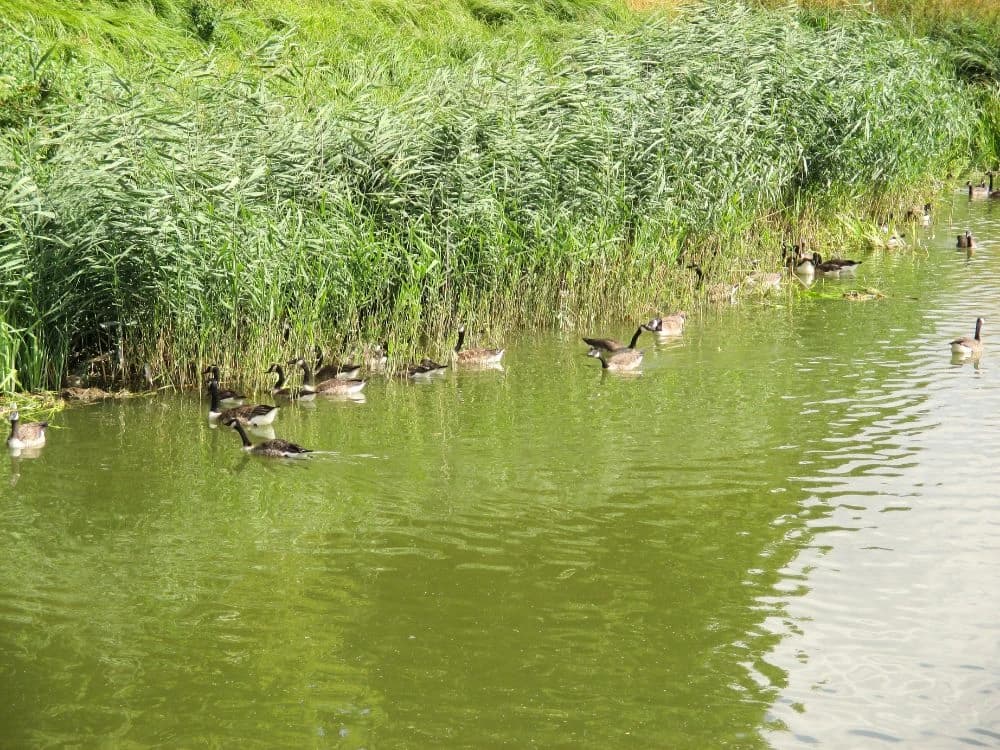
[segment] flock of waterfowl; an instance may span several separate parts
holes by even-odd
[[[246,429],[270,429],[280,407],[267,404],[248,405],[244,394],[221,387],[219,366],[212,364],[204,369],[210,402],[208,413],[209,423],[231,427],[238,435],[245,451],[260,456],[294,458],[306,456],[313,451],[291,442],[273,438],[254,444]],[[388,344],[384,344],[362,364],[348,363],[324,364],[322,351],[317,347],[313,366],[301,355],[286,363],[302,371],[302,384],[297,388],[288,387],[284,367],[274,362],[265,373],[278,376],[270,392],[273,397],[307,401],[322,395],[331,396],[358,397],[367,382],[357,377],[363,369],[373,372],[384,371],[388,360]],[[652,320],[639,326],[627,344],[612,338],[584,337],[583,341],[589,346],[588,356],[599,359],[603,370],[624,373],[637,371],[645,353],[636,347],[640,337],[645,331],[664,339],[682,335],[687,313],[679,311]],[[784,266],[801,281],[808,284],[814,278],[841,278],[855,273],[861,261],[839,258],[824,259],[818,252],[808,252],[804,246],[794,245],[783,249]],[[45,444],[47,422],[22,423],[16,407],[9,416],[11,431],[6,444],[14,451],[37,449]],[[472,367],[499,367],[505,350],[492,348],[465,348],[465,327],[460,325],[456,344],[451,353],[451,364]],[[978,358],[983,352],[982,330],[984,318],[976,319],[974,335],[961,337],[949,342],[953,355],[962,358]],[[426,358],[401,368],[398,376],[410,379],[428,379],[444,372],[451,366]],[[1000,198],[1000,189],[994,189],[993,174],[990,170],[980,184],[966,183],[969,199]],[[756,271],[744,279],[747,286],[765,291],[781,286],[782,274]],[[710,302],[734,301],[739,285],[717,284],[704,291]],[[906,219],[929,225],[931,220],[931,204],[925,204],[922,211],[911,208]],[[957,236],[956,248],[970,251],[977,246],[970,229]],[[704,275],[699,265],[691,264],[701,287]],[[894,232],[885,244],[889,247],[900,244],[900,238]]]

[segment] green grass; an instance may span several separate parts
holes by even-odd
[[[208,359],[253,381],[272,359],[312,347],[390,340],[396,358],[439,348],[460,319],[489,341],[516,327],[575,324],[650,311],[693,295],[688,263],[697,262],[713,277],[736,279],[756,261],[776,268],[781,240],[850,210],[872,216],[934,189],[940,176],[981,158],[996,137],[997,109],[982,85],[960,78],[939,44],[867,15],[699,6],[672,18],[633,14],[615,2],[473,0],[438,3],[201,3],[193,16],[191,3],[20,3],[0,2],[0,217],[0,375],[6,389],[50,387],[97,355],[121,347],[123,376],[135,380],[145,362],[174,383],[191,382]]]

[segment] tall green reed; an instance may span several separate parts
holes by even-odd
[[[118,69],[50,57],[46,73],[60,95],[36,106],[23,127],[2,131],[0,169],[10,186],[0,201],[0,283],[12,293],[4,300],[4,319],[11,330],[35,332],[30,346],[13,349],[21,388],[49,386],[81,362],[121,348],[120,372],[134,378],[146,362],[178,384],[192,380],[209,359],[254,382],[270,360],[313,347],[389,340],[398,359],[438,345],[460,318],[488,337],[511,325],[575,325],[607,317],[641,314],[692,295],[691,262],[715,276],[737,279],[756,262],[777,267],[780,238],[803,215],[831,216],[848,204],[878,210],[968,160],[977,142],[980,113],[930,42],[903,37],[876,19],[844,19],[838,26],[804,23],[794,11],[699,5],[681,18],[560,39],[548,56],[506,38],[440,67],[385,48],[347,68],[289,30],[260,42],[241,64],[210,54]],[[23,40],[0,53],[15,79],[30,77],[41,46]],[[370,87],[355,80],[359,68],[379,68]],[[222,22],[214,34],[235,33]]]

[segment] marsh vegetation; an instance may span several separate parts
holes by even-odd
[[[208,361],[247,377],[281,354],[386,341],[398,361],[450,334],[459,319],[472,322],[488,341],[518,327],[572,326],[685,302],[696,293],[691,262],[717,280],[779,266],[781,241],[801,233],[851,235],[834,217],[848,212],[863,222],[933,193],[943,176],[997,158],[998,112],[994,70],[959,76],[956,50],[900,23],[833,10],[696,5],[666,14],[633,12],[612,2],[547,3],[453,2],[418,7],[399,2],[328,6],[268,2],[237,8],[162,0],[156,4],[104,3],[84,10],[53,3],[0,3],[0,110],[0,286],[0,381],[4,390],[49,388],[96,362],[114,379],[134,382],[148,362],[157,383],[191,383]]]

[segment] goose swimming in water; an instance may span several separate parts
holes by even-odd
[[[323,381],[331,378],[352,379],[360,372],[361,364],[335,362],[324,366],[324,356],[322,351],[317,345],[315,348],[316,357],[315,368],[315,378],[319,381]]]
[[[438,363],[428,358],[423,358],[419,364],[410,364],[406,365],[400,375],[409,379],[416,380],[428,380],[433,376],[446,374],[449,365]]]
[[[310,395],[322,394],[327,395],[348,395],[360,393],[366,384],[366,380],[352,379],[343,379],[338,376],[327,379],[314,385],[312,373],[304,358],[300,357],[288,364],[297,365],[303,370],[303,388],[300,394],[300,398],[306,398]]]
[[[956,249],[974,249],[976,245],[975,239],[970,230],[966,230],[964,235],[958,235],[957,238]]]
[[[232,428],[239,434],[243,445],[243,450],[249,453],[266,457],[287,458],[305,458],[314,451],[281,439],[273,439],[262,442],[255,445],[251,442],[239,420],[235,419],[227,419],[221,423]]]
[[[659,337],[679,336],[683,334],[683,330],[686,322],[686,312],[682,311],[679,311],[662,317],[654,318],[644,325],[645,329],[653,333]]]
[[[211,422],[234,420],[250,426],[261,426],[270,425],[277,416],[278,407],[266,404],[237,406],[223,410],[220,406],[218,395],[218,382],[214,379],[209,382],[209,389],[211,401],[208,416]]]
[[[976,321],[974,337],[961,337],[950,342],[951,350],[953,354],[963,357],[973,357],[981,355],[983,351],[982,330],[984,319],[980,316]]]
[[[615,372],[630,372],[639,368],[643,359],[643,351],[630,348],[621,349],[610,353],[605,356],[598,348],[591,348],[587,355],[599,359],[604,370]]]
[[[16,407],[9,417],[11,432],[6,444],[13,449],[34,448],[44,446],[46,439],[46,430],[49,422],[39,422],[21,423]]]
[[[240,405],[244,403],[246,398],[244,394],[228,389],[222,389],[220,388],[218,392],[219,401],[221,405],[229,406]],[[218,365],[213,364],[207,366],[202,373],[204,375],[211,375],[210,380],[214,380],[221,383],[220,372]]]
[[[973,185],[971,180],[966,183],[968,190],[968,196],[970,199],[977,198],[982,198],[989,197],[991,192],[993,191],[993,173],[988,171],[989,181],[989,185],[984,181],[977,185]]]
[[[838,258],[834,258],[824,261],[822,257],[819,253],[813,253],[813,264],[817,275],[826,277],[835,278],[853,274],[862,261],[858,261]]]
[[[453,351],[453,356],[459,365],[485,366],[498,365],[503,357],[505,349],[487,348],[478,348],[462,349],[466,333],[464,324],[459,326],[457,341]]]

